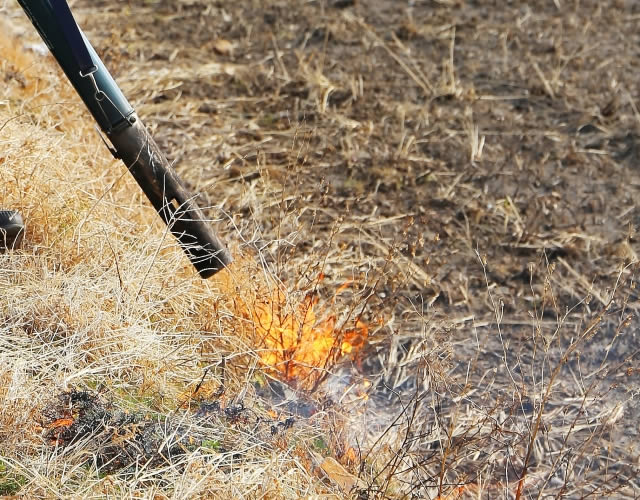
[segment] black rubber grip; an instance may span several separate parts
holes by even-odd
[[[25,227],[23,219],[19,212],[12,210],[0,210],[0,249],[3,250],[9,248],[16,248],[20,243],[24,234]]]

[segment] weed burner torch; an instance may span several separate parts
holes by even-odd
[[[231,263],[231,256],[221,241],[212,230],[191,194],[187,190],[116,83],[91,45],[77,25],[65,0],[17,0],[20,4],[96,121],[114,148],[107,146],[115,157],[122,160],[193,264],[203,278],[208,278]]]

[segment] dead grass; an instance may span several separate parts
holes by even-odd
[[[632,2],[572,2],[488,4],[382,0],[371,2],[287,1],[73,3],[78,20],[185,180],[196,190],[238,259],[231,271],[205,283],[197,278],[121,166],[110,159],[82,108],[49,59],[24,48],[36,38],[19,11],[6,7],[1,11],[20,35],[1,38],[4,91],[0,96],[0,205],[21,209],[29,225],[23,250],[0,257],[0,491],[34,497],[246,497],[300,498],[314,495],[404,498],[634,497],[638,492],[637,363],[637,161],[638,157],[637,8]],[[314,371],[323,384],[311,393],[269,381],[275,374],[262,366],[260,340],[247,308],[275,290],[285,290],[289,313],[311,296],[344,327],[366,320],[371,330],[364,355]],[[72,388],[100,394],[105,406],[165,425],[167,450],[182,435],[196,436],[181,454],[104,474],[89,441],[110,436],[102,427],[67,445],[52,446],[42,412],[59,394]],[[249,417],[236,421],[222,410],[203,422],[201,408],[245,408]],[[313,409],[285,430],[277,423],[301,408]]]
[[[29,223],[23,249],[1,256],[1,396],[2,493],[52,498],[105,495],[154,497],[170,485],[173,496],[185,498],[210,492],[235,496],[249,495],[257,488],[274,496],[296,497],[300,491],[325,491],[296,456],[299,440],[307,442],[315,424],[297,423],[295,444],[279,443],[277,417],[266,415],[267,406],[257,402],[251,385],[259,358],[241,335],[243,319],[233,301],[235,288],[251,289],[242,259],[227,277],[202,283],[143,201],[133,181],[122,174],[122,167],[102,156],[102,145],[89,120],[80,120],[80,106],[49,60],[27,52],[17,39],[6,38],[2,62],[19,76],[7,85],[2,116],[2,205],[19,209]],[[174,460],[168,457],[145,464],[144,459],[132,470],[129,463],[105,477],[104,455],[89,444],[106,440],[100,428],[80,430],[64,447],[53,446],[45,437],[63,421],[41,415],[58,394],[73,388],[97,391],[106,402],[143,419],[172,418],[203,436]],[[194,416],[201,402],[216,397],[222,408],[245,404],[246,390],[252,416],[239,424],[218,418],[198,433],[203,419]],[[254,262],[250,278],[257,287],[268,273]],[[21,85],[34,74],[41,74],[39,84]],[[208,450],[206,442],[220,443]]]

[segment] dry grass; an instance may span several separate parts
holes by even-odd
[[[200,281],[157,219],[155,212],[144,203],[138,189],[120,165],[106,159],[100,140],[87,119],[79,120],[81,105],[48,59],[26,52],[20,39],[3,38],[4,74],[15,72],[7,81],[2,110],[2,205],[19,209],[29,223],[23,249],[1,256],[1,398],[0,429],[2,448],[0,490],[4,495],[18,490],[29,498],[106,495],[154,497],[171,485],[172,496],[184,498],[197,494],[244,496],[257,489],[272,496],[296,497],[302,491],[324,491],[295,454],[300,439],[304,443],[319,433],[312,423],[298,423],[292,444],[279,442],[280,436],[270,432],[274,417],[265,414],[269,407],[256,402],[251,384],[259,357],[238,331],[244,330],[236,288],[248,293],[266,280],[259,264],[246,264],[239,258],[236,267],[218,280]],[[99,427],[58,449],[46,437],[55,427],[42,414],[57,398],[57,394],[72,388],[99,392],[102,398],[125,410],[144,414],[146,419],[170,418],[205,438],[174,461],[168,456],[151,470],[144,462],[107,477],[96,470],[95,458],[101,453],[89,444],[101,437]],[[227,422],[224,412],[207,426],[194,416],[201,400],[216,400],[228,408],[244,404],[246,390],[251,412],[242,422]],[[220,443],[207,451],[206,442]]]
[[[0,11],[19,35],[1,38],[4,91],[0,98],[0,205],[20,209],[29,223],[23,250],[0,256],[0,491],[34,497],[169,497],[298,498],[306,496],[416,498],[635,497],[638,491],[637,270],[638,111],[637,60],[639,12],[632,2],[511,3],[499,6],[418,1],[333,2],[329,1],[185,2],[74,2],[77,18],[185,180],[195,189],[238,258],[232,269],[205,283],[198,279],[122,167],[109,157],[81,106],[49,59],[24,48],[36,38],[20,12],[6,6]],[[364,320],[371,330],[365,353],[313,371],[313,383],[269,381],[279,373],[263,366],[265,344],[250,312],[278,289],[285,296],[285,316],[312,298],[318,301],[319,321],[331,319],[341,332]],[[163,425],[162,450],[182,450],[108,472],[100,461],[114,424],[126,414]],[[100,395],[107,424],[53,447],[49,413],[59,394],[72,388]],[[289,428],[284,417],[303,408],[312,408]]]

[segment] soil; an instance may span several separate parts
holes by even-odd
[[[374,2],[131,2],[115,7],[107,2],[77,3],[76,16],[185,179],[211,202],[221,203],[229,218],[239,225],[256,224],[265,240],[282,230],[280,217],[300,210],[297,252],[312,250],[342,220],[335,242],[347,256],[357,249],[370,258],[385,258],[391,245],[396,244],[400,263],[424,270],[410,277],[407,289],[427,297],[437,295],[433,304],[454,315],[486,311],[486,285],[478,253],[487,261],[489,283],[497,287],[508,311],[517,311],[517,298],[529,292],[530,262],[559,262],[554,274],[560,307],[569,307],[594,290],[602,297],[618,276],[620,265],[633,260],[636,253],[638,132],[636,60],[638,9],[633,2],[616,2],[616,8],[604,9],[599,1],[559,7],[549,3],[403,2],[378,0]],[[247,191],[257,183],[271,199],[282,192],[290,198],[273,209],[264,199],[259,211],[229,194],[232,183],[242,183]]]

